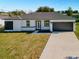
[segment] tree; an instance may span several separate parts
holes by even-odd
[[[50,8],[48,7],[42,7],[42,11],[45,12],[50,12]]]
[[[20,10],[15,10],[17,11],[8,12],[8,15],[10,16],[14,15],[12,16],[18,16],[26,14],[23,10],[19,11]]]
[[[78,10],[74,10],[73,13],[78,13]]]
[[[8,15],[11,17],[12,16],[10,11],[9,13],[8,11]]]
[[[22,15],[26,14],[26,12],[22,10],[18,12],[20,13],[18,14]]]
[[[35,11],[38,12],[54,12],[54,8],[51,8],[46,6],[44,7],[40,7]]]
[[[76,22],[79,22],[79,18],[77,18]]]
[[[72,8],[70,6],[68,10],[67,9],[67,14],[68,16],[72,16],[73,12]]]
[[[65,11],[66,15],[68,11],[66,9]]]
[[[62,14],[66,13],[64,12],[66,11],[61,11]]]
[[[57,11],[57,13],[61,13],[61,11]]]
[[[54,12],[54,8],[50,8],[50,12]]]

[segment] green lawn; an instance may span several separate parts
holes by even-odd
[[[79,22],[77,22],[76,25],[76,32],[75,33],[79,40]]]
[[[33,34],[19,33],[0,33],[0,59],[39,59],[39,57],[41,54],[47,42],[50,35],[51,34]]]

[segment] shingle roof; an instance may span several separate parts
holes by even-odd
[[[21,19],[17,16],[8,16],[0,15],[0,18],[4,20],[16,20]]]
[[[22,16],[10,17],[5,18],[5,21],[7,19],[8,20],[12,19],[13,20],[74,20],[74,18],[69,16],[60,14],[55,12],[33,12],[35,13],[30,13]]]
[[[36,13],[31,13],[20,17],[24,18],[22,19],[31,20],[73,20],[74,18],[69,16],[60,14],[55,12],[34,12]]]

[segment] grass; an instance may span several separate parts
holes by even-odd
[[[76,25],[76,29],[75,33],[78,39],[79,39],[79,22],[77,22]]]
[[[39,59],[39,57],[41,54],[47,42],[50,35],[51,34],[33,34],[19,33],[0,33],[0,59]]]

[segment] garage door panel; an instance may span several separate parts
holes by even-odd
[[[69,22],[59,22],[57,23],[53,23],[53,30],[56,31],[73,31],[73,23]]]

